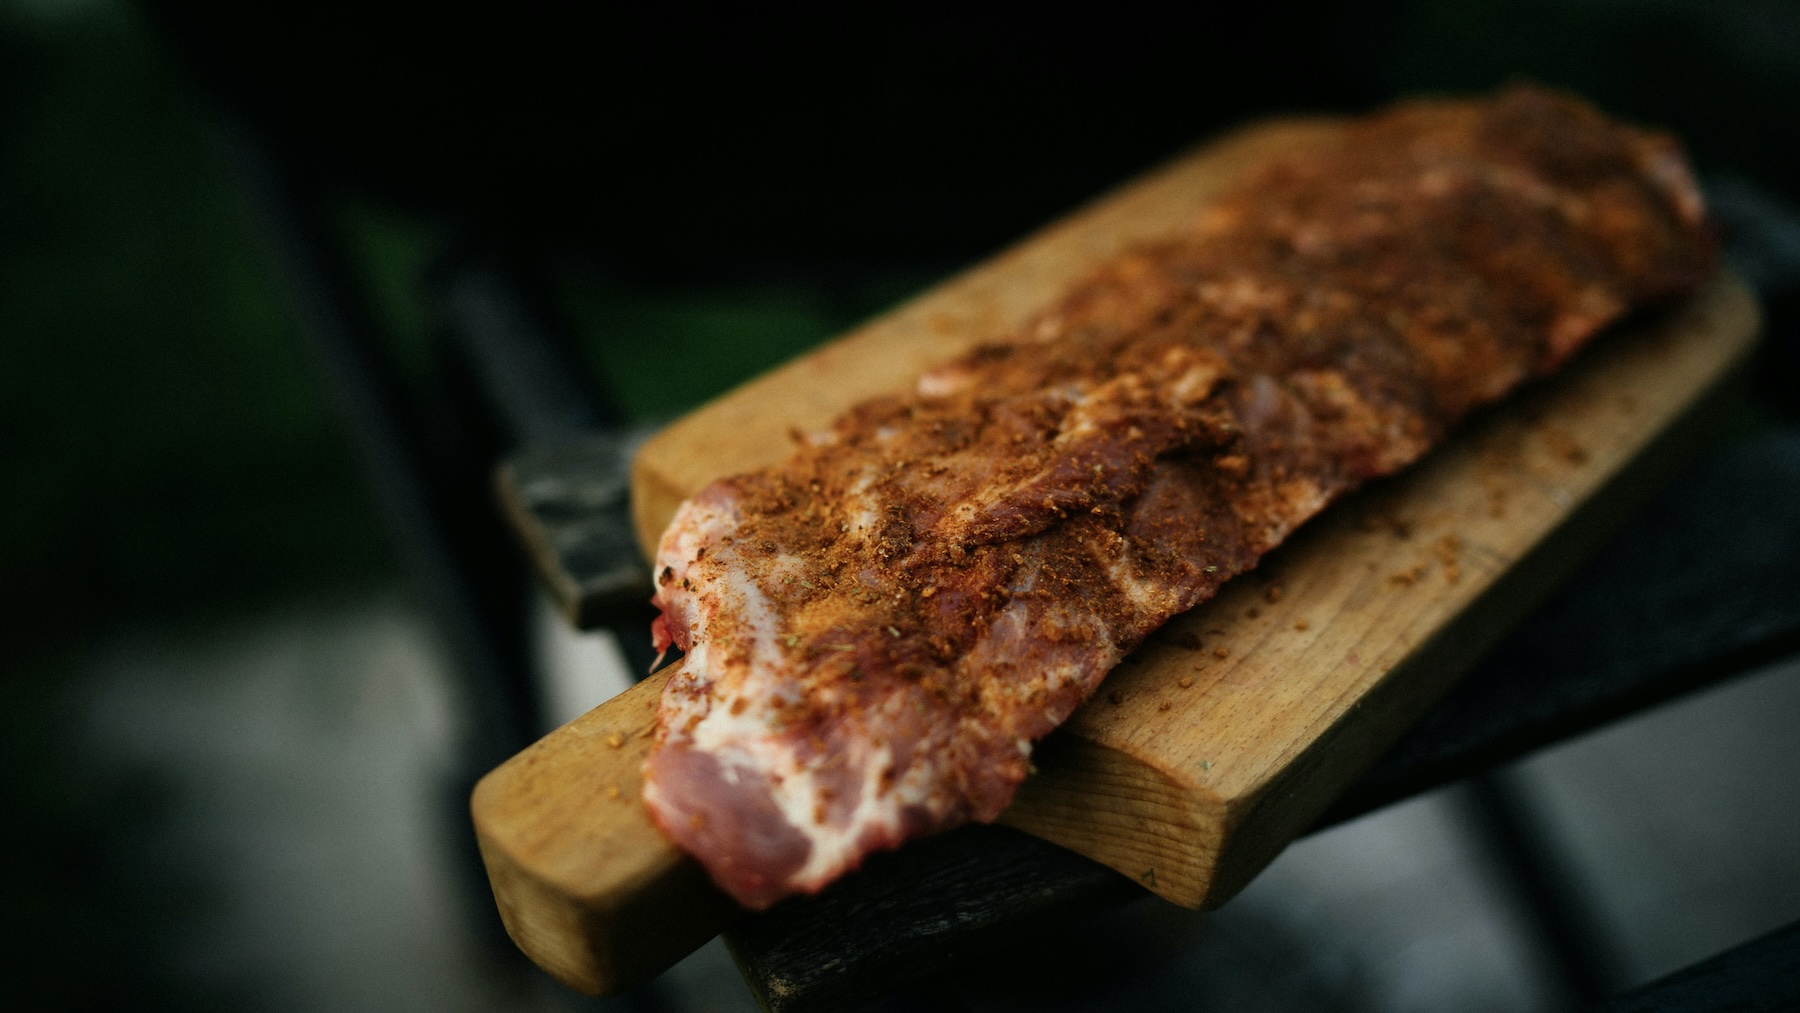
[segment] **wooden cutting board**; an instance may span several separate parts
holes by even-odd
[[[1485,413],[1419,465],[1334,506],[1212,601],[1172,621],[1110,676],[1095,698],[1039,747],[1037,766],[1002,821],[1097,859],[1179,905],[1216,906],[1242,888],[1457,678],[1703,441],[1756,337],[1758,312],[1743,284],[1725,274],[1685,305],[1615,330],[1554,378]],[[1256,125],[1182,158],[881,318],[704,406],[647,442],[633,464],[633,516],[647,554],[680,500],[718,476],[780,462],[791,452],[790,430],[822,427],[856,400],[905,389],[924,368],[1008,331],[1093,264],[1131,243],[1179,228],[1247,166],[1272,153],[1313,145],[1339,128],[1333,121],[1305,120]],[[560,980],[588,992],[612,991],[652,977],[721,929],[736,910],[651,824],[638,796],[665,670],[524,750],[478,784],[471,807],[481,848],[507,930],[528,955]]]

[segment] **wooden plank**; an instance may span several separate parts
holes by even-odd
[[[1272,557],[1258,575],[1237,581],[1140,650],[1040,753],[1039,769],[1002,820],[1103,862],[1178,904],[1217,904],[1231,895],[1323,810],[1458,675],[1604,534],[1615,503],[1641,497],[1676,457],[1671,451],[1753,344],[1755,305],[1741,285],[1725,277],[1683,308],[1609,337],[1559,377],[1483,418],[1417,468],[1331,511]],[[1312,121],[1259,127],[1183,160],[855,333],[716,401],[648,442],[634,463],[633,515],[641,538],[660,530],[680,499],[721,474],[776,462],[788,452],[789,427],[817,427],[863,396],[904,387],[921,368],[1015,323],[1087,266],[1130,242],[1178,226],[1252,160],[1319,139],[1332,126]],[[603,752],[593,739],[644,719],[651,682],[550,736],[485,779],[475,798],[476,823],[509,927],[526,952],[566,981],[588,990],[614,989],[661,970],[652,964],[685,946],[719,901],[649,825],[641,805],[596,805],[596,792],[614,783],[633,801],[640,738]],[[691,910],[671,899],[698,888]]]

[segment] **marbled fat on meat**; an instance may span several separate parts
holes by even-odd
[[[780,467],[717,481],[682,506],[659,547],[656,640],[688,652],[662,698],[660,738],[647,766],[646,801],[658,825],[746,907],[821,888],[877,848],[1002,812],[1026,772],[1033,741],[1063,722],[1123,656],[1168,618],[1207,599],[1335,497],[1417,459],[1469,411],[1562,363],[1599,330],[1633,309],[1688,293],[1711,273],[1715,248],[1700,199],[1672,140],[1608,121],[1576,99],[1522,87],[1485,101],[1405,104],[1353,125],[1326,147],[1266,163],[1182,231],[1106,262],[1023,328],[921,378],[913,394],[860,404]]]

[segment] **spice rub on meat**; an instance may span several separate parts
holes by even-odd
[[[658,825],[745,906],[821,887],[877,848],[1002,812],[1027,770],[1031,746],[1089,697],[1109,669],[1166,619],[1206,599],[1338,495],[1417,459],[1469,411],[1558,366],[1598,331],[1634,308],[1688,293],[1711,274],[1715,250],[1698,193],[1672,140],[1612,122],[1573,98],[1522,87],[1489,100],[1405,104],[1350,126],[1326,146],[1266,163],[1174,235],[1107,261],[1020,330],[923,376],[913,394],[860,404],[780,467],[717,481],[681,507],[658,551],[656,641],[688,652],[662,698],[660,739],[647,765],[646,801]]]

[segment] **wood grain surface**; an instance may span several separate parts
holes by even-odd
[[[1001,820],[1100,861],[1168,899],[1191,907],[1223,903],[1308,825],[1468,667],[1610,531],[1622,505],[1638,501],[1676,466],[1755,340],[1755,303],[1739,283],[1724,276],[1688,304],[1610,333],[1557,377],[1484,414],[1421,464],[1336,506],[1212,601],[1173,621],[1109,677],[1097,696],[1039,749],[1038,769]],[[791,451],[790,429],[822,426],[858,399],[905,388],[924,367],[1007,330],[1096,261],[1133,242],[1178,228],[1250,162],[1327,137],[1331,123],[1305,120],[1257,126],[1184,158],[882,318],[713,402],[649,440],[634,461],[632,513],[641,540],[651,546],[680,500],[717,476],[779,462]],[[537,742],[482,781],[472,801],[476,828],[506,926],[527,954],[563,981],[586,991],[611,991],[650,977],[723,926],[732,908],[651,826],[637,795],[659,676]]]

